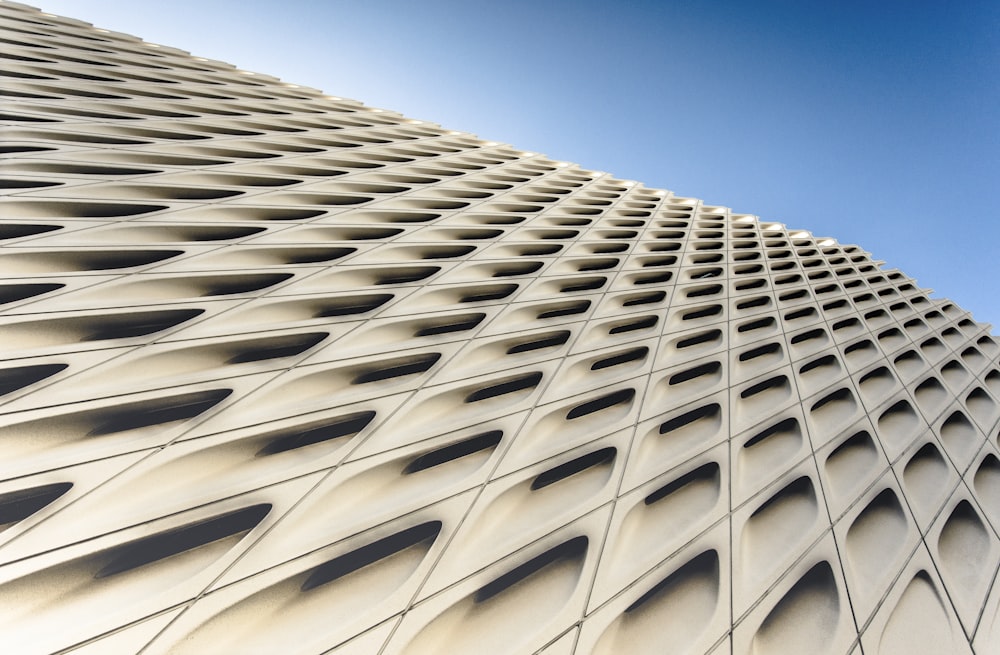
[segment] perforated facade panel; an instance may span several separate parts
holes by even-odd
[[[856,247],[455,132],[4,1],[3,201],[0,234],[0,641],[9,653],[614,653],[1000,653],[1000,458],[1000,348],[987,327]]]

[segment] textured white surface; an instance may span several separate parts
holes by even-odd
[[[4,41],[0,256],[0,635],[11,653],[711,653],[990,653],[1000,651],[1000,457],[1000,349],[987,328],[855,247],[416,121],[21,6],[0,1]]]

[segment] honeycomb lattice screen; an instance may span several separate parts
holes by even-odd
[[[988,328],[858,248],[414,120],[12,3],[3,3],[3,198],[0,236],[0,642],[5,653],[352,654],[512,653],[879,654],[1000,652],[1000,450],[1000,348]]]

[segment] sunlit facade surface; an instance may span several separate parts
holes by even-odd
[[[986,326],[857,247],[426,123],[4,1],[0,256],[0,640],[10,653],[258,653],[833,654],[1000,653],[1000,458],[1000,347]]]

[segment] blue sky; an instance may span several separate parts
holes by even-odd
[[[589,1],[334,0],[126,2],[122,0],[36,0],[41,9],[70,16],[350,98],[645,183],[859,245],[990,323],[1000,328],[1000,120],[1000,3],[993,1],[814,1],[809,0],[610,2]]]

